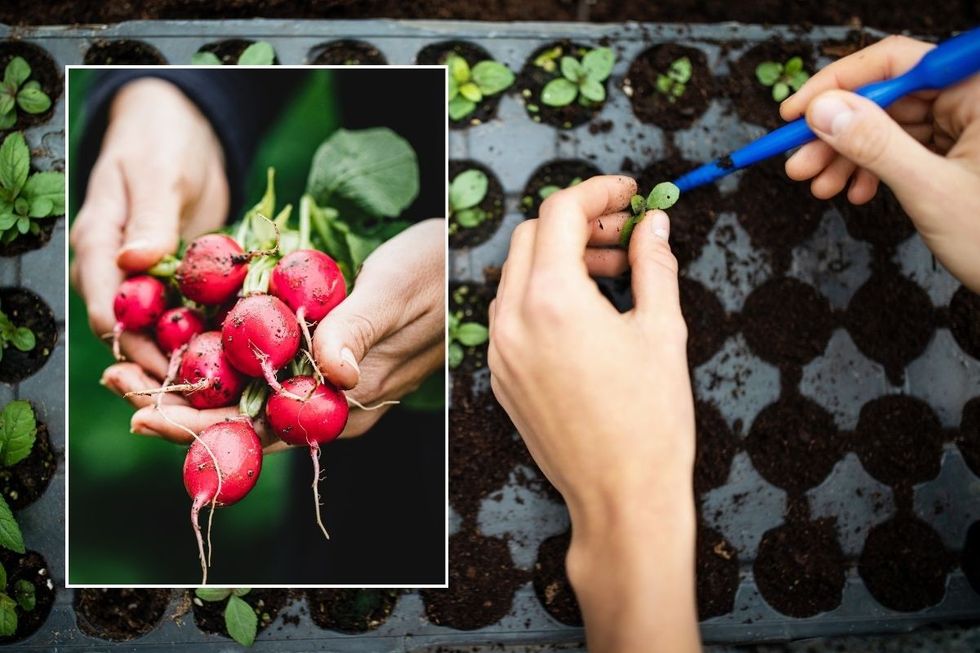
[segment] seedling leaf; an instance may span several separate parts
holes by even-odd
[[[478,63],[474,66],[471,72],[471,79],[477,84],[484,95],[493,95],[501,92],[511,86],[515,79],[514,74],[504,65],[492,60],[486,60]]]
[[[673,206],[679,198],[680,194],[679,188],[674,184],[670,182],[661,182],[655,186],[649,195],[646,202],[648,209],[658,209],[665,210]]]
[[[453,120],[459,120],[471,113],[475,110],[476,104],[473,102],[460,95],[458,95],[449,101],[448,109],[450,118]]]
[[[542,200],[548,197],[561,189],[558,185],[547,185],[542,187],[538,191],[538,195]]]
[[[560,59],[561,72],[563,77],[576,84],[586,75],[586,73],[581,63],[573,57],[565,56]]]
[[[791,76],[803,70],[803,62],[802,58],[798,56],[794,56],[787,61],[783,71],[786,76]]]
[[[757,78],[762,85],[770,86],[774,84],[782,74],[783,70],[782,63],[767,61],[759,64],[756,68],[755,73]]]
[[[463,97],[475,103],[479,103],[483,98],[483,94],[475,82],[468,82],[459,87],[459,94]]]
[[[19,462],[28,456],[35,442],[37,429],[35,415],[29,402],[22,400],[15,400],[7,404],[0,415],[0,457],[0,462],[6,468]]]
[[[449,70],[449,74],[460,86],[471,79],[471,73],[469,65],[464,58],[454,54],[447,55],[445,62]]]
[[[28,612],[33,611],[36,606],[36,595],[35,586],[30,582],[24,579],[20,579],[14,584],[13,597],[23,610]]]
[[[231,595],[225,610],[225,622],[228,633],[235,641],[247,647],[251,646],[254,642],[257,630],[258,621],[257,616],[251,606],[238,596]]]
[[[242,53],[237,62],[238,65],[258,65],[262,66],[269,65],[273,65],[275,61],[275,51],[270,43],[263,41],[258,41],[248,46]]]
[[[611,49],[604,47],[600,47],[587,52],[582,59],[582,66],[585,70],[588,76],[597,82],[601,82],[608,78],[612,71],[615,61],[615,54]]]
[[[448,363],[450,368],[453,369],[457,368],[462,362],[465,356],[465,352],[460,344],[456,342],[451,342],[448,348]]]
[[[672,63],[669,70],[668,75],[671,79],[681,84],[685,84],[691,79],[692,73],[692,65],[689,57],[681,57]]]
[[[479,208],[470,208],[459,211],[454,217],[457,224],[464,228],[472,228],[478,226],[485,221],[487,216],[486,212]]]
[[[469,347],[474,347],[486,343],[489,337],[489,333],[487,327],[481,324],[472,322],[460,324],[457,331],[457,340],[463,345]]]
[[[541,95],[541,101],[545,104],[551,106],[566,106],[574,100],[578,92],[578,87],[572,82],[562,77],[550,81],[543,89]]]
[[[18,619],[15,609],[17,603],[11,598],[5,594],[0,594],[0,636],[11,636],[16,632]]]
[[[49,96],[42,91],[39,86],[27,85],[17,95],[17,104],[26,112],[32,114],[37,114],[45,112],[50,108],[51,104]]]
[[[191,65],[222,65],[221,59],[214,53],[207,51],[198,51],[193,54],[191,58]]]
[[[222,588],[202,587],[195,590],[195,595],[203,601],[214,602],[220,601],[230,596],[232,590],[228,588]]]
[[[63,215],[65,211],[64,203],[65,191],[65,177],[63,172],[48,171],[33,173],[26,181],[22,190],[22,195],[30,201],[32,205],[37,200],[51,201],[51,210],[43,215]]]
[[[589,101],[597,103],[603,102],[606,96],[605,89],[602,83],[589,76],[581,84],[579,88],[581,95]]]
[[[0,147],[0,185],[9,192],[10,197],[17,197],[27,180],[30,162],[30,153],[22,133],[16,132],[7,136]]]
[[[4,75],[4,84],[10,85],[16,88],[20,87],[30,76],[31,72],[31,68],[25,59],[19,56],[15,56],[7,65]]]
[[[487,175],[479,169],[469,169],[460,173],[452,180],[449,193],[450,206],[453,211],[457,211],[473,207],[482,202],[486,195],[489,183]]]
[[[773,85],[772,92],[772,96],[775,101],[780,102],[786,98],[789,94],[789,87],[786,83],[778,82]]]
[[[631,211],[634,216],[641,216],[645,213],[647,204],[646,199],[641,195],[637,194],[632,196],[630,203]]]
[[[22,533],[5,499],[0,494],[0,546],[21,554],[25,553]]]

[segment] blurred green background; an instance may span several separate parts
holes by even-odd
[[[69,582],[75,584],[151,584],[198,583],[200,574],[196,549],[189,521],[190,502],[180,479],[185,449],[154,438],[129,434],[131,406],[98,384],[102,370],[113,362],[108,347],[90,332],[82,299],[73,291],[69,293],[69,436]],[[214,521],[214,562],[210,578],[226,584],[317,582],[315,575],[307,576],[295,558],[305,551],[323,551],[323,541],[316,542],[309,485],[311,472],[308,452],[299,450],[265,457],[258,486],[240,503],[216,513]],[[309,163],[317,146],[340,124],[334,71],[315,70],[264,137],[250,170],[245,207],[254,204],[264,191],[266,167],[276,167],[278,203],[296,202],[304,190]],[[365,465],[357,460],[376,455],[364,447],[390,447],[397,439],[385,444],[386,436],[370,434],[374,445],[345,440],[325,448],[322,459],[327,476],[324,510],[364,510],[344,505],[329,481],[344,482],[347,468]],[[375,429],[401,431],[406,419],[422,422],[409,428],[433,431],[428,440],[439,438],[438,458],[444,458],[441,374],[436,375],[428,408],[435,413],[414,415],[403,407],[390,412]],[[69,72],[69,161],[76,162],[86,99],[95,71],[74,69]],[[72,186],[69,216],[74,221],[81,190]],[[390,480],[403,485],[400,468],[380,469]],[[306,545],[283,546],[297,532],[302,533]],[[337,569],[326,580],[345,583]],[[433,514],[433,525],[444,519],[444,513]],[[401,464],[413,465],[410,451]],[[438,475],[431,483],[444,484],[444,475]],[[343,520],[345,514],[334,513],[335,522]]]

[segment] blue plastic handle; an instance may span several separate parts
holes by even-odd
[[[893,79],[869,84],[854,91],[884,108],[908,94],[922,90],[938,90],[954,84],[980,71],[980,26],[947,40],[924,55],[918,64],[906,73]],[[726,175],[802,145],[816,138],[803,117],[771,132],[725,157],[704,165],[680,177],[674,182],[683,194],[701,185],[710,183]]]

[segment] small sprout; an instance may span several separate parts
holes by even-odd
[[[451,182],[449,192],[450,220],[450,233],[454,234],[460,228],[473,228],[483,223],[488,217],[487,212],[478,206],[486,197],[489,185],[489,179],[485,173],[476,169],[468,169],[458,174]]]
[[[258,41],[249,45],[239,56],[236,65],[262,66],[274,65],[276,55],[273,46],[265,41]],[[215,53],[201,50],[193,54],[191,60],[191,65],[222,65],[222,61]]]
[[[772,96],[775,101],[780,102],[789,96],[791,90],[794,92],[799,90],[809,78],[809,74],[804,69],[802,57],[796,56],[789,59],[784,65],[778,62],[766,61],[759,64],[756,68],[755,73],[759,82],[765,86],[772,87]]]
[[[488,341],[489,333],[486,326],[475,322],[463,322],[463,315],[461,311],[449,314],[449,326],[448,333],[449,337],[448,362],[450,368],[455,369],[462,363],[465,356],[465,347],[474,347],[482,345]]]
[[[559,185],[547,185],[539,188],[538,194],[541,200],[545,199],[556,192],[562,189]],[[582,182],[582,180],[579,176],[570,181],[568,185],[564,188],[570,188]]]
[[[15,634],[18,624],[18,618],[17,607],[23,612],[32,612],[36,607],[35,586],[25,579],[19,579],[14,583],[12,588],[8,586],[8,580],[5,568],[0,563],[0,636],[8,637]]]
[[[456,54],[449,54],[445,61],[449,71],[449,114],[452,121],[460,120],[474,111],[486,97],[500,93],[512,85],[515,79],[513,73],[504,65],[492,60],[481,61],[471,68],[464,58]]]
[[[30,80],[31,72],[30,66],[26,60],[19,56],[15,56],[6,66],[0,90],[0,129],[4,130],[9,129],[16,123],[17,115],[17,108],[29,114],[39,114],[48,110],[52,104],[49,97],[41,88],[40,83],[36,80]]]
[[[224,615],[226,629],[229,635],[237,642],[246,647],[251,646],[254,642],[257,632],[258,618],[253,608],[242,597],[250,593],[250,588],[220,588],[202,587],[195,590],[196,599],[209,602],[219,602],[227,599]],[[260,607],[263,602],[259,601]]]
[[[28,233],[36,235],[40,232],[40,220],[64,214],[65,179],[63,173],[54,171],[30,173],[30,152],[22,133],[15,132],[8,135],[0,146],[0,243],[8,244],[20,236]]]
[[[676,185],[670,182],[662,182],[657,184],[646,198],[640,195],[634,195],[630,202],[631,215],[624,225],[620,237],[620,244],[624,247],[628,247],[631,235],[637,223],[641,221],[645,215],[646,211],[658,209],[665,210],[673,206],[678,200],[680,196],[680,190]]]
[[[560,60],[561,76],[547,83],[541,93],[541,100],[544,104],[556,107],[567,106],[577,98],[582,106],[592,106],[605,101],[606,93],[604,83],[611,73],[615,60],[615,55],[610,48],[600,47],[586,52],[580,60],[570,56],[562,56]]]
[[[687,81],[688,83],[692,76],[692,65],[688,57],[682,57],[672,62],[666,74],[659,74],[656,83],[656,87],[657,91],[666,96],[669,101],[673,103],[685,93]]]
[[[563,53],[562,46],[556,46],[543,52],[536,57],[533,64],[547,72],[552,73],[556,71],[558,66],[558,62]]]
[[[33,350],[36,345],[36,341],[35,334],[27,327],[15,325],[7,315],[0,310],[0,360],[2,360],[4,351],[8,346],[13,345],[18,351],[27,352]]]

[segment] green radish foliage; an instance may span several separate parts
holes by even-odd
[[[686,89],[686,85],[690,80],[692,76],[692,66],[689,57],[682,57],[672,62],[667,72],[659,74],[656,81],[656,88],[658,92],[666,96],[671,103],[675,103],[678,98],[682,97]]]
[[[471,228],[479,226],[486,220],[488,213],[478,206],[485,198],[488,190],[489,182],[487,175],[479,169],[468,169],[458,174],[451,182],[449,192],[450,221],[449,233],[454,234],[460,228]]]
[[[756,67],[755,74],[759,82],[765,86],[772,87],[772,97],[776,102],[780,102],[789,96],[791,90],[794,92],[799,90],[809,78],[809,73],[804,70],[804,64],[801,57],[795,56],[786,61],[785,64],[771,61],[762,62]]]
[[[630,202],[631,216],[624,225],[620,238],[620,242],[623,247],[628,247],[631,236],[636,224],[641,221],[647,211],[656,209],[665,210],[673,206],[680,197],[680,190],[676,185],[670,182],[662,182],[657,184],[646,198],[640,195],[634,195]]]
[[[16,122],[18,109],[29,114],[38,114],[43,113],[51,107],[51,101],[49,97],[42,89],[38,80],[30,80],[31,68],[27,61],[19,56],[15,56],[7,65],[4,72],[3,80],[0,84],[0,130],[10,129]]]
[[[604,101],[606,97],[605,81],[611,74],[615,61],[615,54],[610,48],[600,47],[585,52],[580,59],[570,56],[561,56],[558,66],[562,75],[547,83],[541,92],[541,102],[549,106],[558,107],[567,106],[577,99],[582,106],[593,106]],[[536,64],[550,72],[555,67],[553,58],[542,59],[543,54],[536,59]],[[553,49],[544,54],[553,53]]]
[[[224,615],[226,629],[230,637],[243,646],[250,647],[254,642],[258,628],[258,617],[253,609],[242,597],[250,593],[250,588],[238,588],[234,589],[202,587],[195,590],[197,605],[203,605],[202,601],[215,603],[227,600]]]
[[[52,171],[30,173],[31,160],[29,149],[22,133],[15,132],[8,135],[0,146],[0,242],[7,244],[27,233],[36,234],[40,233],[40,220],[64,214],[65,179],[64,173]]]
[[[466,347],[475,347],[485,344],[489,337],[488,327],[477,322],[464,322],[462,311],[457,311],[449,315],[449,325],[448,332],[449,336],[448,363],[450,368],[454,369],[460,365],[464,359]]]
[[[7,637],[11,636],[16,632],[18,624],[18,608],[25,613],[35,610],[36,602],[35,586],[30,582],[24,579],[17,580],[12,586],[8,586],[8,580],[6,570],[0,563],[0,636]]]
[[[264,41],[258,41],[249,45],[242,53],[237,60],[236,65],[274,65],[276,56],[273,46],[269,43]],[[222,61],[217,55],[212,52],[206,51],[199,51],[192,55],[191,62],[192,65],[223,65]]]
[[[504,65],[492,60],[480,61],[471,68],[464,58],[456,54],[451,54],[446,57],[445,63],[448,68],[448,92],[449,98],[448,109],[450,118],[455,121],[462,119],[473,112],[486,97],[498,94],[510,87],[515,81],[514,74]]]
[[[24,352],[30,351],[34,349],[36,345],[35,335],[29,328],[21,326],[16,326],[5,313],[0,310],[0,360],[2,360],[4,351],[7,347],[12,345],[18,350]]]

